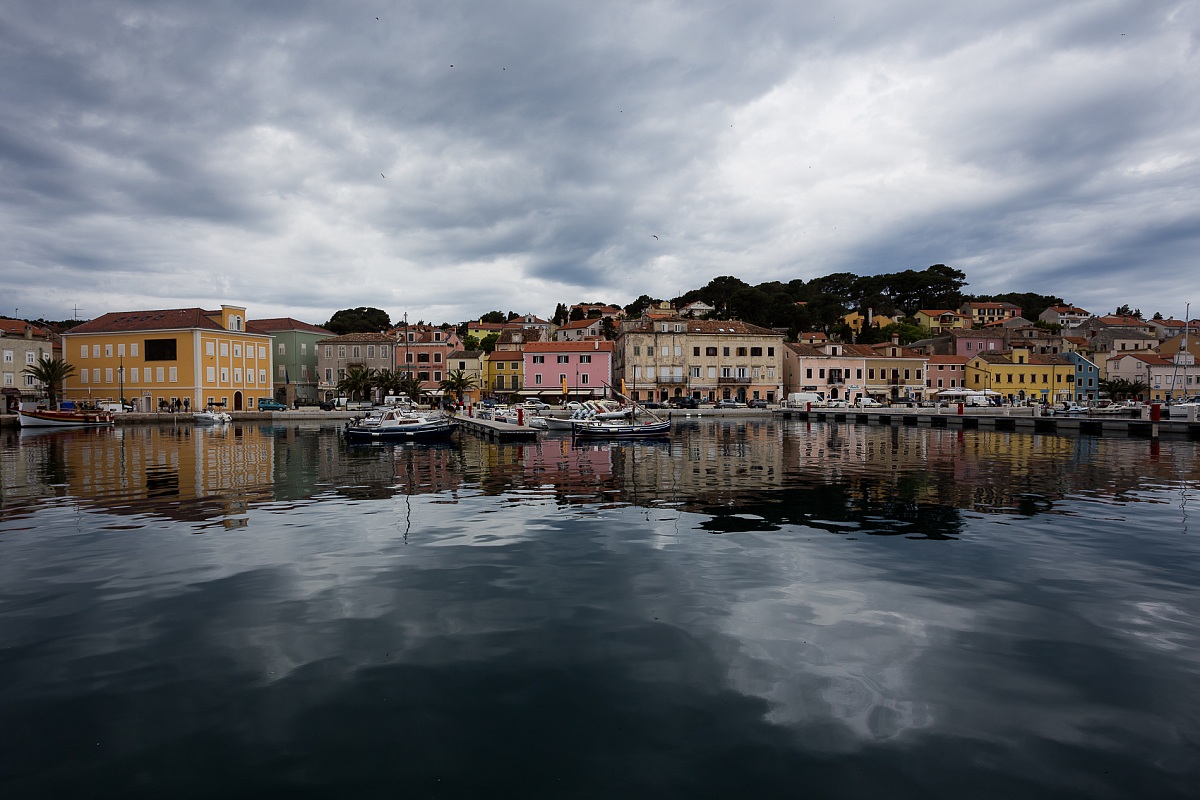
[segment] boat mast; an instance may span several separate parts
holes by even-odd
[[[1184,330],[1179,349],[1174,359],[1175,363],[1168,394],[1168,406],[1173,402],[1179,369],[1183,360],[1183,354],[1187,352],[1188,329],[1190,326],[1190,302],[1185,307]]]

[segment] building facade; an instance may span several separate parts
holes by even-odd
[[[53,358],[58,355],[55,351],[53,335],[49,329],[21,320],[11,319],[0,319],[0,413],[13,412],[21,402],[33,402],[45,394],[45,387],[24,372],[25,368],[34,365],[43,358]]]
[[[317,342],[318,350],[317,366],[319,399],[323,401],[333,400],[341,396],[339,386],[351,369],[395,370],[394,354],[396,339],[388,333],[367,332],[363,333],[353,333],[322,339]]]
[[[64,398],[80,402],[125,399],[137,410],[196,409],[212,404],[232,410],[256,409],[258,400],[273,397],[271,335],[248,328],[244,307],[224,305],[217,311],[196,308],[108,313],[63,333],[63,358],[77,370],[64,384]]]
[[[596,398],[608,395],[613,379],[613,342],[592,339],[588,341],[542,341],[526,344],[523,351],[525,388],[521,394],[552,402],[567,398],[575,400]]]
[[[249,321],[249,327],[266,332],[273,337],[274,367],[272,374],[273,398],[286,405],[315,404],[320,400],[319,387],[318,343],[333,336],[332,332],[324,328],[287,317],[283,318],[257,319]]]
[[[698,320],[674,317],[663,318],[649,317],[623,326],[614,351],[614,378],[623,382],[633,400],[667,400],[672,397],[689,396],[703,400],[736,399],[744,402],[751,399],[779,402],[783,393],[783,334],[736,320]]]

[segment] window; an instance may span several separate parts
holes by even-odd
[[[633,348],[633,356],[637,357],[641,355],[641,347],[637,345],[636,344]]]
[[[168,380],[171,382],[177,382],[178,379],[177,374],[177,367],[172,366],[168,368]]]
[[[177,344],[175,339],[148,339],[145,343],[145,361],[173,361],[177,359],[177,353],[176,348]]]
[[[131,379],[133,383],[139,382],[139,368],[134,366],[131,370]]]
[[[774,347],[768,347],[767,349],[767,353],[768,357],[774,357],[775,353],[774,351]],[[836,355],[836,350],[835,353]]]
[[[868,380],[874,380],[875,378],[875,369],[873,368],[869,368],[868,371]]]
[[[137,357],[139,353],[138,354],[139,348],[138,343],[130,343],[130,353],[131,357]]]
[[[80,356],[83,360],[88,358],[88,346],[85,344],[80,346]],[[5,352],[11,352],[10,350]]]
[[[692,353],[694,357],[699,357],[700,355],[700,347],[696,346],[694,347],[693,348],[693,353]]]
[[[113,355],[113,344],[104,344],[104,353],[106,358],[111,358]]]
[[[419,353],[417,356],[417,363],[429,363],[429,353]]]
[[[233,348],[233,356],[236,358],[240,358],[242,355],[242,348],[240,344],[235,344]]]
[[[532,358],[532,363],[537,364],[544,364],[544,355],[534,355]],[[460,362],[460,369],[464,368],[463,367],[462,362]]]
[[[751,357],[762,357],[762,347],[750,347],[750,353]]]
[[[163,383],[165,380],[165,371],[163,367],[156,367],[155,370],[155,378],[157,383]]]
[[[221,341],[219,345],[219,352],[221,357],[229,357],[229,343],[226,341]]]
[[[354,359],[361,359],[361,347],[356,345],[351,348],[352,351],[351,356]]]
[[[442,361],[442,354],[440,353],[435,352],[434,355],[434,363],[441,363]]]
[[[286,368],[285,365],[277,365],[277,377],[280,381],[285,379],[285,372]]]
[[[307,343],[303,342],[300,345],[300,356],[307,356]]]
[[[543,374],[539,373],[534,375],[534,381],[535,385],[541,385],[542,381]]]
[[[238,368],[234,368],[234,382],[239,384],[242,383],[242,369]],[[174,380],[174,378],[171,379]]]
[[[385,359],[390,359],[390,349],[388,345],[380,345],[380,358]]]
[[[697,378],[701,377],[701,368],[699,367],[693,366],[689,368],[689,376],[693,378]]]
[[[579,355],[579,363],[583,364],[584,363],[590,364],[592,359],[591,355]]]
[[[92,348],[92,358],[100,358],[100,346],[96,343]]]
[[[327,359],[333,357],[333,345],[326,345],[324,349],[324,354]]]
[[[737,357],[745,357],[747,354],[747,347],[737,347]]]
[[[338,345],[338,351],[337,356],[340,360],[346,358],[347,352],[345,345]]]
[[[27,365],[32,365],[36,363],[36,359],[34,351],[27,351],[25,354],[25,361]]]
[[[221,368],[220,373],[220,383],[228,383],[229,379],[229,373],[228,368]]]
[[[505,369],[505,362],[496,362],[495,367],[497,370],[501,370]]]
[[[812,368],[806,368],[806,376],[805,374],[806,379],[812,379],[813,377],[813,372]]]
[[[557,363],[564,364],[569,362],[569,356],[561,354],[557,356]]]
[[[375,345],[368,345],[366,349],[366,356],[370,359],[374,359],[375,355]]]
[[[89,371],[85,369],[80,371],[81,384],[89,384]]]
[[[661,356],[665,358],[669,355],[669,348],[666,346],[662,346],[660,352],[661,352]]]
[[[211,340],[205,341],[205,354],[210,357],[215,356],[215,342]]]
[[[3,385],[8,386],[14,386],[14,373],[4,373],[3,378]]]
[[[722,355],[727,358],[730,354],[730,348],[728,347],[723,347],[722,350]]]
[[[580,383],[583,385],[589,385],[589,374],[585,372],[580,374]]]
[[[706,347],[705,355],[709,357],[714,357],[718,355],[717,347]]]
[[[674,347],[674,356],[679,358],[682,354],[682,347],[678,345]]]
[[[211,366],[207,366],[205,376],[206,382],[211,383],[215,382],[216,377],[215,374],[215,367]],[[136,382],[136,377],[134,379]]]
[[[324,382],[328,383],[332,383],[332,369],[327,367],[325,370]]]

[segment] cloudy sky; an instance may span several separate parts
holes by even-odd
[[[462,321],[496,308],[551,316],[557,302],[630,302],[643,293],[668,298],[726,274],[754,283],[849,271],[862,275],[947,263],[967,273],[969,292],[1033,291],[1056,294],[1099,314],[1122,304],[1181,318],[1200,273],[1200,5],[1182,0],[1007,0],[1001,3],[870,0],[786,2],[589,2],[521,0],[338,3],[9,0],[0,29],[0,315],[57,319],[125,310],[236,303],[257,317],[289,315],[319,324],[340,308],[370,305],[413,320]]]

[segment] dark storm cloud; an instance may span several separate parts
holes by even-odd
[[[0,228],[9,247],[0,265],[0,278],[26,312],[56,317],[85,297],[95,313],[115,308],[243,302],[262,315],[285,314],[322,321],[335,309],[374,302],[429,318],[434,307],[456,321],[498,306],[547,315],[557,302],[602,297],[626,303],[642,293],[669,296],[726,273],[754,281],[813,277],[843,268],[868,273],[946,262],[966,271],[974,291],[1045,290],[1078,302],[1151,306],[1184,293],[1180,255],[1195,245],[1196,131],[1195,9],[1185,4],[944,4],[914,0],[898,3],[582,5],[515,1],[496,3],[322,4],[16,3],[0,26],[0,171]],[[1083,287],[1080,278],[1116,277],[1131,253],[1165,278],[1162,287]],[[204,276],[188,287],[105,279],[111,273]],[[39,275],[61,271],[64,280],[49,288]]]

